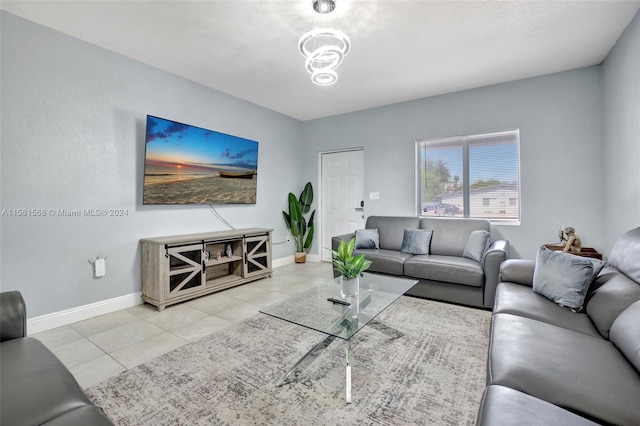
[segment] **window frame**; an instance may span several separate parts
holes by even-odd
[[[507,130],[454,136],[449,136],[416,140],[415,145],[415,191],[416,199],[415,204],[418,217],[434,217],[430,215],[424,215],[422,207],[422,158],[421,154],[423,145],[434,148],[460,147],[462,156],[462,176],[460,180],[462,186],[463,216],[456,216],[452,218],[484,218],[477,215],[471,217],[471,186],[469,169],[474,166],[470,164],[470,147],[474,145],[490,144],[491,139],[513,139],[517,147],[516,169],[517,175],[517,217],[502,218],[490,217],[483,217],[493,223],[512,225],[520,225],[522,217],[522,195],[521,191],[522,185],[521,167],[520,128]],[[515,197],[508,197],[509,206],[512,207],[511,201]]]

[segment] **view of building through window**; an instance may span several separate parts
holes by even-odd
[[[502,132],[424,140],[416,142],[418,211],[421,216],[450,216],[484,218],[492,220],[520,221],[519,130]]]

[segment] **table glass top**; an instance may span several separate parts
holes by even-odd
[[[306,327],[347,340],[417,283],[416,280],[366,273],[360,278],[359,295],[342,297],[340,286],[340,276],[334,280],[323,283],[293,296],[283,301],[260,310],[260,312]],[[349,307],[326,300],[332,297],[350,303]]]

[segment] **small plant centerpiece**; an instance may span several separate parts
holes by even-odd
[[[342,240],[339,245],[337,251],[332,251],[332,262],[334,267],[341,275],[341,293],[343,297],[350,296],[357,296],[359,287],[359,278],[361,274],[371,266],[372,262],[366,259],[364,254],[353,256],[353,251],[355,247],[355,237],[348,241]]]
[[[315,210],[310,214],[308,222],[304,216],[310,211],[313,200],[313,190],[311,182],[307,182],[301,194],[297,197],[292,193],[288,193],[288,202],[289,212],[282,211],[283,216],[288,229],[293,237],[296,246],[295,263],[305,263],[306,259],[306,254],[305,250],[309,249],[312,243],[314,234],[314,222]]]

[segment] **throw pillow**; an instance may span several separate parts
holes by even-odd
[[[401,246],[401,252],[419,255],[425,255],[429,254],[430,241],[431,241],[433,230],[417,229],[404,229],[404,234]]]
[[[553,251],[541,245],[537,253],[533,279],[533,291],[546,297],[559,305],[570,309],[575,312],[580,311],[583,307],[584,302],[589,286],[604,266],[604,262],[594,259],[581,257],[560,251]]]
[[[480,262],[482,261],[485,253],[491,243],[490,234],[487,230],[477,230],[471,232],[468,239],[463,252],[463,257],[475,260],[475,261]]]
[[[375,249],[379,248],[379,233],[377,228],[375,229],[361,229],[355,231],[355,239],[356,237],[355,248],[358,249]]]

